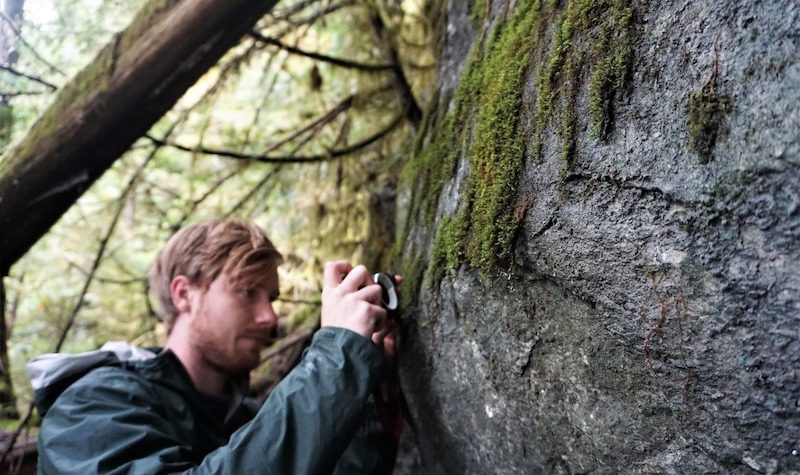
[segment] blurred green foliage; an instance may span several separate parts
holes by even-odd
[[[329,258],[365,259],[364,242],[368,228],[368,200],[374,189],[389,177],[409,152],[412,130],[404,121],[387,132],[387,126],[405,109],[389,71],[363,71],[301,56],[248,36],[199,80],[148,135],[193,151],[167,146],[159,147],[144,137],[108,170],[5,277],[8,300],[6,317],[11,331],[9,350],[14,382],[21,408],[31,398],[24,362],[52,349],[81,300],[62,352],[94,350],[108,340],[127,340],[143,346],[160,344],[164,335],[146,291],[146,272],[156,252],[177,228],[188,223],[229,215],[251,219],[264,227],[286,258],[280,271],[282,298],[277,307],[289,331],[317,324],[322,263]],[[309,2],[284,0],[257,26],[258,33],[301,50],[367,64],[388,64],[395,52],[415,96],[423,104],[430,100],[430,85],[435,83],[435,49],[424,0],[360,2],[355,1]],[[19,68],[61,87],[90,61],[119,29],[125,29],[145,0],[26,0]],[[380,139],[344,157],[303,164],[263,163],[257,160],[238,160],[201,151],[217,150],[256,156],[283,157],[326,156],[384,131]],[[42,89],[41,93],[13,98],[13,144],[52,100],[54,94]],[[19,77],[3,75],[6,85],[19,91],[39,88]],[[349,106],[336,115],[328,113],[352,95]],[[376,15],[386,27],[380,35],[374,30]],[[91,282],[82,301],[80,292],[91,275]],[[96,272],[91,269],[103,249]]]

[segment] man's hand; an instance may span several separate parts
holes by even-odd
[[[371,338],[373,334],[382,327],[386,319],[386,312],[381,305],[381,286],[373,283],[371,275],[363,264],[354,268],[346,261],[334,261],[326,264],[324,270],[322,299],[321,326],[326,326],[346,328],[359,334],[366,338]]]

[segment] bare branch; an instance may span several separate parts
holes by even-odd
[[[240,200],[224,215],[226,219],[230,217],[252,198],[259,190],[263,188],[274,175],[278,171],[272,170],[266,174],[262,180],[254,187]]]
[[[267,155],[300,136],[309,131],[317,130],[335,119],[338,115],[352,107],[355,97],[356,96],[352,95],[346,98],[325,114],[304,127],[295,132],[286,138],[268,147],[261,155]]]
[[[40,84],[46,87],[52,91],[56,91],[58,88],[57,86],[37,76],[27,74],[7,65],[0,65],[0,70],[8,72],[19,77],[22,77],[29,80]]]
[[[99,276],[95,275],[94,278],[96,282],[125,286],[139,284],[143,281],[143,277],[134,277],[126,279],[117,279]],[[84,268],[79,264],[70,259],[66,259],[68,264],[73,268],[77,270],[86,277],[91,276],[90,271]]]
[[[200,148],[187,146],[162,140],[150,136],[146,137],[157,145],[170,147],[190,153],[197,153],[241,160],[249,160],[280,165],[310,163],[314,163],[333,160],[349,155],[374,143],[390,133],[402,122],[406,115],[404,111],[392,120],[385,128],[350,146],[332,150],[328,153],[303,156],[275,156],[250,154],[204,147]]]
[[[313,1],[301,3],[303,4],[297,5],[301,8],[294,8],[286,13],[276,12],[271,15],[274,19],[284,21],[289,24],[296,27],[315,23],[319,19],[324,16],[344,8],[356,5],[358,3],[354,0],[347,0],[340,3],[331,5],[330,5],[323,9],[315,12],[305,17],[298,19],[294,19],[291,17],[300,12],[312,4],[317,3]]]
[[[4,98],[10,99],[15,97],[24,96],[33,96],[45,94],[45,91],[20,91],[6,92],[0,91],[0,101]]]
[[[183,225],[202,203],[207,199],[220,187],[231,178],[237,174],[239,170],[234,170],[225,175],[214,183],[203,195],[193,201],[188,209],[184,211],[184,212],[179,220],[170,227],[176,231],[183,226]]]
[[[296,47],[290,46],[274,38],[264,36],[252,30],[249,35],[261,43],[277,47],[292,54],[306,57],[338,66],[363,71],[374,72],[387,71],[395,67],[391,64],[369,64],[325,55],[318,53],[306,51]]]
[[[422,117],[422,111],[414,96],[413,92],[403,70],[399,57],[399,53],[395,45],[384,37],[386,29],[382,18],[379,11],[375,10],[372,14],[372,25],[376,36],[381,40],[385,50],[391,61],[395,87],[399,93],[403,102],[407,118],[415,130],[419,127]]]

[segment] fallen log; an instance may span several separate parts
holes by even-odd
[[[21,142],[7,152],[0,163],[0,275],[6,275],[9,269],[59,218],[106,169],[174,105],[184,92],[272,8],[277,0],[151,0],[142,9],[126,30],[118,33],[93,61],[58,92],[54,101],[35,123]]]

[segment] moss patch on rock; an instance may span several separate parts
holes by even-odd
[[[437,231],[432,253],[426,276],[426,281],[429,286],[441,279],[446,271],[457,268],[464,260],[464,242],[467,236],[467,229],[469,222],[465,212],[460,212],[454,217],[444,217]]]
[[[491,0],[475,0],[470,9],[470,17],[474,23],[478,23],[484,21],[487,15],[487,11],[491,4]]]
[[[530,37],[540,6],[540,1],[528,0],[520,4],[507,24],[494,31],[484,48],[477,46],[472,50],[454,95],[452,109],[437,128],[429,143],[405,170],[404,177],[416,190],[412,204],[416,209],[417,224],[433,225],[442,189],[454,175],[459,156],[463,154],[469,164],[469,172],[464,184],[463,205],[456,216],[442,218],[435,235],[434,244],[424,280],[429,284],[437,283],[447,270],[454,269],[466,260],[472,266],[488,273],[499,260],[508,256],[519,221],[514,212],[517,180],[524,163],[524,135],[518,129],[524,79],[533,45]]]
[[[432,132],[427,142],[407,164],[400,181],[412,189],[408,221],[395,246],[396,261],[406,248],[411,225],[430,235],[436,219],[442,192],[455,175],[460,158],[467,161],[467,174],[460,191],[460,202],[455,215],[442,217],[430,238],[434,241],[424,280],[430,285],[437,283],[447,272],[465,263],[487,275],[511,258],[514,239],[524,212],[520,212],[519,179],[527,156],[539,160],[544,135],[557,108],[559,114],[555,127],[562,141],[561,155],[569,164],[574,154],[578,115],[576,103],[584,78],[588,78],[590,127],[595,137],[607,138],[613,118],[614,102],[624,84],[631,58],[631,27],[633,10],[629,0],[576,0],[568,2],[532,0],[520,0],[506,23],[501,23],[474,45],[453,96],[450,110],[441,120],[436,106],[426,114]],[[537,85],[531,130],[522,130],[520,119],[523,93],[533,57],[539,59],[534,74]],[[478,0],[472,6],[473,21],[487,4]],[[552,29],[549,45],[544,42]]]
[[[537,68],[537,94],[534,122],[535,131],[533,157],[540,158],[543,135],[553,111],[553,101],[560,97],[560,122],[557,128],[562,141],[561,154],[566,163],[571,163],[575,149],[575,132],[577,117],[575,101],[584,75],[589,75],[589,109],[590,127],[593,138],[606,139],[611,130],[615,100],[624,85],[632,55],[631,44],[633,9],[629,0],[576,0],[568,3],[566,10],[560,13],[553,13],[557,26],[554,30],[549,53]]]
[[[687,107],[687,126],[689,138],[689,147],[700,156],[701,164],[709,162],[723,123],[724,116],[731,111],[731,102],[729,97],[717,93],[715,87],[708,85],[702,89],[691,94]]]
[[[506,25],[496,30],[489,42],[481,69],[474,128],[474,133],[467,154],[470,166],[466,187],[468,225],[466,255],[471,265],[488,273],[498,261],[509,257],[519,221],[514,213],[518,178],[524,166],[525,136],[519,129],[519,117],[526,73],[534,43],[531,39],[541,7],[539,1],[522,1]]]

